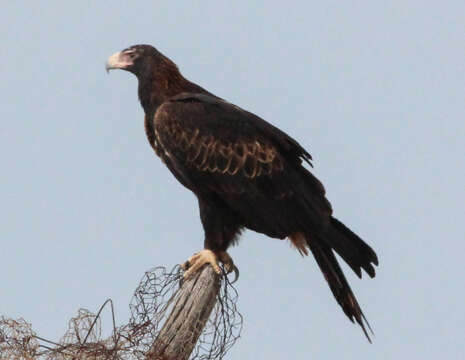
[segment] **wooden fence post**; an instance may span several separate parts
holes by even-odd
[[[180,290],[180,294],[172,310],[158,336],[147,354],[146,358],[152,360],[188,360],[189,357],[207,321],[216,302],[220,287],[220,277],[211,266],[204,266],[204,268],[196,273],[192,278],[184,282]]]

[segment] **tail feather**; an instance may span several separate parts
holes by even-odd
[[[358,303],[344,275],[330,246],[324,242],[313,239],[307,236],[307,243],[315,258],[334,296],[344,312],[352,322],[356,321],[361,327],[370,344],[371,340],[366,328],[367,327],[373,335],[373,332]]]
[[[365,270],[369,276],[373,278],[375,275],[375,270],[372,264],[378,265],[378,259],[376,254],[370,246],[366,244],[363,240],[354,233],[341,222],[335,218],[331,218],[331,224],[324,235],[324,239],[327,244],[336,251],[360,278],[362,277],[361,269]]]

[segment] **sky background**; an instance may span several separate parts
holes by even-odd
[[[142,110],[137,100],[137,78],[124,71],[104,72],[106,57],[132,44],[150,43],[177,63],[185,76],[223,98],[257,114],[295,137],[314,156],[314,173],[324,184],[337,216],[376,249],[380,262],[376,278],[359,280],[344,267],[352,287],[377,336],[370,346],[358,327],[350,323],[340,309],[312,258],[303,258],[286,243],[248,231],[231,254],[241,271],[239,308],[245,319],[242,337],[228,355],[227,359],[439,359],[462,359],[465,352],[464,208],[465,70],[465,1],[329,1],[321,2],[297,1],[285,4],[281,1],[228,2],[216,1],[85,1],[3,2],[0,17],[1,60],[0,69],[0,247],[2,275],[0,314],[25,318],[42,337],[59,339],[80,306],[95,311],[108,297],[114,300],[118,324],[128,321],[131,296],[144,272],[154,266],[179,264],[204,244],[195,197],[178,183],[152,151],[144,135]]]

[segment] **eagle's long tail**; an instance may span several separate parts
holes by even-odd
[[[311,236],[306,236],[307,243],[327,281],[334,296],[344,312],[352,322],[356,321],[360,325],[369,341],[371,342],[365,324],[372,333],[373,332],[360,307],[336,259],[333,249],[343,258],[359,277],[361,277],[361,267],[372,277],[376,276],[372,263],[378,265],[377,256],[373,250],[355,234],[336,219],[332,218],[332,223],[329,229],[317,239]]]
[[[337,219],[331,217],[331,224],[324,235],[324,239],[328,245],[336,251],[360,278],[362,277],[361,269],[365,270],[368,275],[373,278],[375,275],[375,271],[373,264],[378,266],[378,259],[376,254],[373,249],[358,236]]]

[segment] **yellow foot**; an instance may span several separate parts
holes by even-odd
[[[207,249],[205,249],[191,256],[185,263],[181,265],[185,272],[183,276],[185,280],[189,278],[199,270],[206,264],[209,263],[217,274],[221,274],[221,270],[219,266],[219,261],[221,261],[224,265],[227,273],[234,271],[238,274],[238,271],[234,264],[232,259],[227,252],[217,252],[217,253]],[[237,274],[236,277],[237,280]]]
[[[218,263],[218,256],[214,252],[210,250],[204,249],[190,257],[182,266],[183,269],[186,270],[183,276],[185,280],[186,279],[190,278],[193,274],[202,268],[205,264],[209,263],[217,274],[221,274],[221,270]]]

